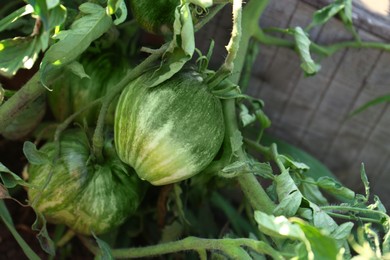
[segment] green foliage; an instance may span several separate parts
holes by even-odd
[[[316,54],[328,56],[345,47],[369,47],[390,49],[386,44],[361,42],[353,26],[351,0],[337,0],[313,14],[313,20],[305,30],[299,27],[275,30],[291,36],[286,38],[271,36],[259,26],[258,20],[269,2],[250,0],[241,12],[242,1],[216,0],[130,1],[129,9],[125,0],[91,1],[26,0],[23,4],[8,3],[0,23],[0,73],[10,77],[23,68],[31,68],[41,54],[42,61],[35,77],[52,90],[48,97],[52,114],[60,123],[53,123],[50,114],[39,132],[27,137],[22,149],[29,164],[22,178],[0,163],[0,199],[13,199],[14,195],[23,196],[17,186],[22,186],[27,190],[28,202],[37,215],[32,227],[43,250],[53,257],[73,257],[72,245],[80,242],[100,259],[135,258],[187,253],[178,258],[192,258],[191,250],[203,260],[209,256],[216,259],[338,259],[387,257],[390,252],[390,219],[381,200],[370,192],[370,185],[363,164],[360,175],[366,194],[359,194],[341,184],[323,164],[305,152],[263,132],[272,125],[262,102],[241,92],[250,81],[249,76],[257,53],[261,50],[252,37],[260,42],[294,49],[306,76],[316,75],[320,68]],[[28,107],[44,90],[40,83],[34,81],[35,89],[26,84],[19,92],[0,88],[0,123],[12,118],[12,123],[5,124],[15,134],[33,131],[45,112],[42,107]],[[209,68],[214,41],[205,55],[195,47],[195,33],[227,3],[232,3],[233,28],[224,63],[215,71]],[[315,26],[322,26],[335,16],[339,16],[347,29],[354,35],[356,40],[328,46],[320,46],[311,39],[309,32]],[[0,200],[0,218],[30,259],[39,258],[18,233],[4,202]],[[162,35],[165,41],[159,49],[141,48],[137,35],[140,28]],[[382,96],[354,111],[353,115],[374,105],[389,101],[388,96]],[[19,116],[33,120],[34,124],[18,123]],[[115,126],[108,120],[116,105]],[[147,186],[136,175],[160,187]],[[72,123],[83,126],[84,130],[72,129]],[[150,56],[134,56],[142,49]],[[324,193],[334,197],[331,205],[328,200]],[[136,20],[130,20],[128,8]],[[88,126],[96,126],[93,135]],[[130,70],[128,64],[139,64]],[[70,238],[76,233],[79,240]],[[195,50],[199,58],[193,59]]]

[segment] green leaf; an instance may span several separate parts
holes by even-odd
[[[112,260],[115,258],[112,256],[112,252],[110,246],[104,241],[100,239],[94,234],[93,235],[97,243],[100,250],[99,254],[97,256],[98,259],[103,260]]]
[[[26,141],[23,146],[23,152],[29,162],[29,163],[37,165],[47,164],[51,164],[51,161],[47,154],[44,153],[38,150],[37,149],[34,143],[30,142],[31,141]]]
[[[89,78],[91,77],[87,74],[86,73],[82,64],[77,61],[74,61],[67,65],[66,64],[66,69],[70,70],[71,71],[81,79],[84,78]]]
[[[300,220],[294,222],[299,225],[305,236],[306,246],[307,251],[312,255],[313,259],[339,259],[339,251],[337,247],[336,241],[329,236],[325,234],[319,229],[304,222]]]
[[[337,14],[342,10],[343,10],[345,6],[344,3],[343,3],[339,1],[335,1],[329,5],[319,10],[314,13],[313,20],[311,24],[311,26],[314,26],[321,25],[327,22],[333,17]]]
[[[47,230],[46,224],[46,220],[43,215],[33,208],[34,211],[36,215],[36,219],[32,226],[33,231],[38,231],[37,237],[41,247],[45,252],[52,256],[56,255],[55,254],[55,247],[54,243],[50,237]]]
[[[60,4],[60,0],[46,0],[46,3],[47,7],[49,10],[54,8]]]
[[[41,46],[38,37],[18,37],[11,39],[7,39],[0,41],[0,73],[10,77],[16,74],[17,71],[22,68],[31,69],[35,62],[38,57],[39,52],[41,51]]]
[[[292,159],[287,156],[283,155],[280,155],[280,157],[282,160],[284,165],[288,167],[291,167],[292,169],[305,171],[311,169],[305,163],[299,162]]]
[[[354,192],[341,184],[333,178],[326,176],[323,177],[320,177],[317,181],[317,185],[322,189],[329,193],[337,198],[339,198],[343,201],[352,201],[355,197],[355,192]]]
[[[39,16],[46,31],[49,26],[49,14],[48,7],[46,1],[47,0],[27,0],[27,4],[28,3],[33,7],[34,11],[35,14]]]
[[[301,193],[298,189],[294,181],[291,177],[288,171],[286,170],[279,175],[275,177],[276,190],[278,197],[279,203],[274,210],[274,215],[283,215],[287,217],[294,216],[297,212],[301,204],[303,197]]]
[[[240,106],[240,114],[239,114],[243,127],[244,127],[255,122],[256,120],[257,119],[255,115],[251,114],[250,113],[248,109],[245,105],[241,103]]]
[[[11,171],[5,166],[0,162],[0,178],[2,182],[6,188],[13,188],[17,186],[18,185],[26,186],[27,187],[31,186],[31,185],[27,183],[21,178],[17,175]]]
[[[193,54],[195,50],[195,44],[193,24],[191,16],[191,12],[188,3],[186,3],[177,7],[175,11],[175,19],[173,27],[174,31],[174,37],[170,43],[168,48],[164,55],[165,60],[159,69],[155,72],[154,76],[150,81],[146,83],[149,87],[154,87],[160,84],[166,80],[170,78],[179,71],[180,71],[186,62],[191,59]]]
[[[111,27],[112,23],[111,16],[107,15],[106,10],[97,4],[89,3],[83,3],[79,8],[85,15],[72,23],[70,30],[62,31],[56,37],[60,40],[49,48],[44,57],[41,64],[40,73],[42,82],[46,85],[52,80],[57,77],[62,67],[73,61],[88,48],[91,43],[102,35]]]
[[[310,76],[316,74],[320,69],[320,65],[315,62],[312,58],[310,53],[310,49],[311,41],[301,27],[296,27],[294,30],[294,37],[296,44],[297,49],[301,60],[301,67],[304,71],[306,76]]]
[[[347,239],[351,234],[352,229],[354,225],[355,224],[351,222],[347,222],[342,224],[338,227],[338,228],[331,233],[331,235],[334,239],[342,241]]]
[[[307,176],[309,176],[316,180],[317,179],[322,176],[328,176],[335,179],[336,178],[328,168],[323,164],[315,158],[301,149],[286,142],[278,138],[276,138],[266,133],[262,137],[261,141],[264,145],[268,146],[274,143],[277,145],[279,153],[288,156],[289,158],[293,158],[297,161],[304,162],[309,168],[305,174]]]
[[[41,259],[30,247],[24,240],[17,231],[12,220],[12,218],[3,200],[0,200],[0,217],[3,222],[15,239],[27,257],[32,260],[37,260]]]
[[[289,222],[285,216],[280,216],[274,217],[276,216],[268,215],[260,211],[255,211],[254,217],[260,231],[265,234],[273,237],[282,238],[289,238],[295,240],[305,240],[305,236],[303,232],[299,226],[295,224]]]
[[[126,20],[128,14],[126,4],[124,0],[108,0],[107,7],[108,11],[110,15],[114,15],[115,13],[116,19],[114,20],[114,24],[117,25],[121,24],[122,23]]]
[[[324,205],[328,204],[328,200],[324,197],[319,188],[316,184],[313,178],[309,177],[307,177],[299,183],[299,190],[301,191],[302,195],[310,201],[317,204],[318,205]]]
[[[20,18],[26,15],[30,14],[34,11],[31,5],[27,5],[20,8],[7,16],[0,20],[0,32],[4,31],[5,30],[12,24]]]
[[[390,102],[390,94],[388,95],[384,95],[376,98],[372,100],[367,102],[353,111],[348,115],[348,119],[349,118],[358,114],[364,111],[370,107],[381,104],[382,103]]]
[[[365,188],[365,197],[366,201],[368,201],[370,196],[370,187],[367,175],[365,171],[364,163],[361,164],[361,169],[360,173],[361,179]]]

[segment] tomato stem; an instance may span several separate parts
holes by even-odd
[[[42,85],[39,80],[39,75],[37,72],[25,85],[10,98],[6,101],[0,106],[0,133],[7,127],[20,112],[24,110],[31,101],[36,99],[45,92],[46,89]]]
[[[238,259],[247,253],[241,248],[244,247],[260,254],[265,254],[270,256],[274,259],[284,259],[280,253],[264,242],[252,239],[242,238],[232,239],[234,238],[214,239],[209,239],[194,237],[188,237],[181,240],[143,247],[120,249],[115,249],[111,251],[113,257],[118,259],[125,258],[134,258],[149,257],[153,256],[173,253],[183,251],[187,251],[191,250],[204,253],[204,250],[209,250],[222,252],[231,259]],[[99,254],[99,250],[91,241],[84,237],[80,237],[81,240],[86,247],[94,254]]]

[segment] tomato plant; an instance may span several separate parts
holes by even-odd
[[[390,257],[390,218],[379,198],[370,194],[369,182],[363,164],[360,172],[366,194],[359,194],[339,182],[324,165],[306,153],[265,133],[272,123],[264,111],[264,102],[245,93],[254,58],[250,50],[259,43],[294,49],[301,64],[301,68],[307,76],[315,75],[321,68],[314,54],[328,56],[345,47],[390,48],[386,43],[362,42],[353,26],[351,0],[335,1],[313,14],[313,22],[307,27],[283,28],[276,30],[288,37],[274,36],[257,23],[268,4],[267,0],[251,0],[244,4],[242,0],[108,1],[26,1],[7,2],[0,11],[0,75],[13,81],[26,69],[33,74],[12,90],[5,82],[0,88],[0,147],[6,150],[13,146],[22,155],[17,168],[0,157],[0,219],[28,259],[38,259],[42,256],[77,257],[77,248],[83,248],[84,255],[101,257],[105,259],[166,256],[239,259],[347,259],[355,257],[375,259]],[[208,65],[213,54],[214,41],[210,42],[210,50],[199,50],[195,43],[196,32],[213,20],[224,6],[231,6],[232,14],[231,38],[226,47],[225,60],[215,69]],[[356,40],[323,46],[310,39],[309,30],[326,22],[338,15]],[[19,201],[21,210],[37,220],[28,229],[41,245],[33,249],[15,225],[16,216],[11,201]],[[294,153],[302,155],[304,162],[293,158]],[[152,44],[144,39],[158,39]]]

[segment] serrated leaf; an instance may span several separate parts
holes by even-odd
[[[41,46],[39,40],[37,36],[33,37],[18,37],[11,39],[7,39],[0,41],[0,73],[10,77],[11,76],[15,75],[18,70],[22,68],[31,69],[35,62],[38,57],[38,55],[41,50]]]
[[[5,166],[0,162],[0,178],[2,182],[6,188],[13,188],[17,186],[18,185],[26,186],[27,187],[31,186],[31,185],[27,183],[21,178],[17,175],[11,171]]]
[[[7,16],[0,20],[0,32],[1,32],[8,28],[9,26],[20,18],[26,15],[30,14],[34,11],[31,5],[26,5],[13,12]]]
[[[320,69],[320,65],[315,62],[312,58],[310,53],[310,49],[311,41],[301,27],[296,27],[294,30],[294,37],[296,44],[297,49],[301,60],[301,67],[304,71],[306,76],[310,76],[316,74]]]
[[[70,29],[65,31],[61,31],[56,37],[60,40],[49,48],[44,57],[41,64],[40,73],[42,82],[46,85],[57,76],[63,66],[73,61],[88,48],[91,43],[105,33],[112,25],[112,20],[104,8],[96,4],[90,3],[85,3],[79,6],[81,12],[86,14],[79,19],[73,22]]]
[[[17,231],[12,220],[12,218],[4,202],[5,201],[0,200],[0,218],[5,225],[13,236],[27,257],[32,260],[37,260],[41,259],[30,247],[27,242],[23,239]]]
[[[51,161],[47,154],[40,151],[36,148],[35,144],[29,141],[25,141],[23,147],[23,152],[29,162],[30,163],[36,165],[49,164],[52,162]]]
[[[149,87],[154,87],[160,84],[166,80],[170,78],[179,71],[180,71],[186,62],[190,60],[195,50],[195,44],[193,24],[191,14],[188,2],[177,7],[175,11],[175,20],[173,26],[174,32],[174,36],[167,50],[164,55],[164,61],[161,67],[155,72],[154,77],[150,81],[146,83]]]
[[[317,181],[317,185],[322,189],[334,196],[343,200],[352,201],[355,197],[355,193],[351,190],[344,186],[340,183],[334,179],[330,177],[324,176],[325,177],[320,177]]]

